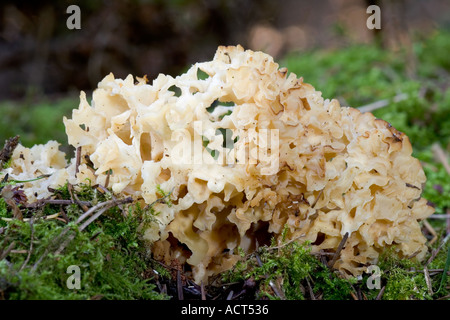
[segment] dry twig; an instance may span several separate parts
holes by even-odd
[[[65,205],[75,204],[73,200],[53,199],[46,198],[48,199],[46,199],[40,199],[32,203],[27,205],[26,208],[31,209],[33,209],[46,204]],[[91,203],[87,201],[79,201],[79,204],[86,206],[91,206]]]
[[[202,280],[201,283],[201,287],[200,285],[201,293],[201,300],[206,300],[206,294],[204,284]]]
[[[184,300],[183,290],[181,278],[181,273],[179,269],[177,271],[177,288],[178,300]]]
[[[16,243],[14,240],[13,243],[12,241],[6,250],[1,252],[0,255],[0,261],[7,257],[10,252],[12,251],[16,244]]]
[[[310,295],[312,300],[316,300],[313,290],[309,281],[307,277],[306,276],[306,280],[309,292]]]
[[[33,248],[34,234],[34,228],[33,224],[34,222],[34,218],[33,216],[30,220],[30,227],[31,231],[30,240],[30,248],[29,248],[27,257],[23,263],[19,270],[19,272],[23,270],[28,263],[30,259],[32,252]]]
[[[382,297],[384,293],[386,286],[383,286],[379,292],[375,300],[381,300]]]
[[[89,208],[85,205],[81,203],[78,197],[73,191],[73,185],[69,183],[68,182],[67,187],[68,191],[70,195],[72,202],[76,203],[77,205],[81,207],[81,209],[85,212],[89,210]]]
[[[442,163],[448,174],[450,175],[450,166],[446,155],[439,143],[434,143],[432,146],[432,150],[434,153],[437,159],[438,160]]]
[[[269,284],[270,286],[276,295],[282,300],[286,300],[286,298],[283,292],[282,291],[281,287],[278,286],[278,282],[275,282],[271,280],[270,279]],[[260,257],[256,250],[255,252],[255,257],[257,261],[259,267],[262,267],[263,265]],[[257,240],[256,242],[256,249],[257,251],[259,246]],[[269,278],[267,274],[265,274],[265,279]]]
[[[427,286],[428,292],[431,296],[433,295],[432,284],[431,285],[431,280],[427,267],[424,267],[423,273],[424,271],[425,281]]]
[[[428,244],[431,246],[438,238],[438,236],[435,230],[434,229],[426,219],[423,222],[424,225],[426,229],[430,232],[433,237],[429,242]]]
[[[344,247],[347,240],[349,236],[349,235],[348,231],[344,236],[340,243],[339,244],[337,249],[331,260],[328,265],[328,266],[330,269],[333,268],[333,267],[337,260],[339,256],[341,251]]]
[[[434,259],[438,253],[445,244],[449,239],[450,238],[450,234],[448,234],[443,240],[439,246],[439,247],[433,250],[432,254],[426,263],[424,267],[427,267]]]
[[[76,152],[76,156],[75,173],[75,177],[79,171],[79,167],[81,162],[81,148],[82,148],[80,145],[79,147],[77,147]]]
[[[386,99],[378,101],[357,108],[363,113],[368,112],[372,112],[376,110],[387,106],[392,102],[396,103],[400,101],[405,100],[410,96],[406,95],[408,94],[402,93],[393,97],[393,99]]]

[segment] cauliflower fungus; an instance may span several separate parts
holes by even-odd
[[[434,211],[420,195],[426,178],[418,160],[412,157],[412,147],[407,137],[384,121],[352,108],[341,107],[337,100],[324,100],[319,91],[278,66],[269,55],[244,49],[240,46],[219,47],[212,61],[194,64],[186,73],[175,78],[160,74],[151,85],[141,78],[115,79],[111,73],[100,82],[89,105],[82,91],[79,109],[73,110],[72,119],[63,118],[69,143],[82,149],[82,160],[76,174],[74,159],[68,167],[54,142],[27,150],[19,147],[14,154],[13,165],[8,172],[14,177],[32,176],[37,171],[54,174],[46,183],[29,182],[41,197],[45,196],[47,186],[62,184],[68,179],[71,183],[83,182],[87,177],[94,183],[104,184],[110,172],[110,185],[114,192],[133,196],[153,205],[157,214],[145,233],[145,238],[151,241],[154,257],[170,262],[175,259],[190,266],[197,283],[232,267],[239,258],[237,247],[249,252],[273,237],[280,237],[283,231],[286,240],[311,241],[313,250],[334,251],[348,232],[348,239],[334,267],[350,275],[360,275],[369,264],[375,263],[385,247],[394,245],[400,256],[416,255],[417,260],[424,258],[427,248],[418,222]],[[156,202],[160,189],[171,192],[172,206]]]

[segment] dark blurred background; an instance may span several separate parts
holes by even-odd
[[[353,0],[286,1],[263,0],[149,0],[61,1],[2,1],[0,7],[0,99],[22,99],[28,95],[41,95],[56,96],[73,91],[92,89],[107,73],[112,72],[118,77],[124,77],[130,73],[139,76],[147,74],[149,79],[156,77],[158,73],[177,75],[195,62],[211,59],[218,45],[241,44],[246,48],[265,51],[279,58],[287,52],[295,50],[300,51],[320,47],[335,47],[345,45],[349,42],[371,42],[380,32],[383,43],[391,47],[408,40],[406,35],[413,32],[428,33],[439,25],[450,25],[450,0],[431,0],[427,1],[407,0],[377,1],[382,9],[382,30],[378,32],[366,29],[367,5],[375,1]],[[66,26],[67,15],[66,10],[70,4],[77,4],[81,10],[81,30],[69,30]]]
[[[432,76],[449,78],[450,64],[447,53],[450,47],[450,33],[441,37],[418,56],[413,50],[414,41],[435,34],[437,30],[450,30],[450,0],[377,0],[324,0],[312,1],[290,0],[279,1],[271,0],[126,0],[93,1],[45,0],[41,1],[2,1],[0,5],[0,144],[11,136],[20,135],[22,144],[29,147],[37,143],[44,143],[50,139],[59,141],[65,150],[67,142],[62,121],[63,115],[70,116],[72,109],[77,108],[79,91],[86,90],[88,96],[102,78],[112,71],[116,77],[124,78],[129,74],[155,79],[160,72],[176,76],[196,62],[211,60],[218,46],[241,44],[245,48],[263,51],[273,56],[282,66],[286,66],[327,95],[356,106],[385,98],[399,90],[391,86],[391,79],[403,84],[407,79],[402,74],[406,72],[409,78],[417,78],[418,57],[438,71]],[[369,4],[377,4],[381,9],[381,30],[369,30],[366,25],[369,15],[366,11]],[[81,9],[81,29],[69,30],[65,22],[72,15],[66,12],[68,7],[74,4]],[[407,54],[396,58],[402,66],[392,69],[391,53],[406,50]],[[379,79],[384,79],[383,88],[378,88]],[[371,67],[378,60],[378,71]],[[362,52],[358,48],[359,44],[367,48]],[[382,59],[385,67],[379,67]]]

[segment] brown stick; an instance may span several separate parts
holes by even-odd
[[[316,300],[313,290],[309,281],[307,277],[306,276],[306,280],[309,292],[310,295],[312,300]]]
[[[278,283],[271,280],[270,279],[269,284],[270,286],[276,295],[282,300],[286,300],[286,298],[282,290],[278,285]],[[255,257],[257,261],[259,267],[262,267],[263,265],[260,257],[258,253],[256,251],[255,253]],[[259,246],[258,242],[256,240],[256,250],[258,250],[258,246]],[[266,273],[265,277],[268,278],[268,276]]]
[[[33,225],[34,221],[34,217],[33,217],[31,218],[30,219],[30,227],[31,231],[30,240],[30,247],[28,251],[28,254],[26,259],[22,265],[19,270],[19,272],[23,270],[28,263],[30,259],[33,248],[34,234],[34,229]]]
[[[96,205],[98,206],[93,207],[83,214],[76,222],[78,224],[82,222],[85,218],[98,209],[102,208],[92,216],[79,227],[79,231],[83,230],[105,212],[113,207],[122,203],[127,203],[132,202],[132,198],[128,196],[128,198],[120,200],[112,200],[101,203],[102,206]],[[59,255],[71,241],[76,237],[73,233],[71,236],[64,241],[54,254]]]
[[[4,259],[11,251],[15,247],[16,243],[14,242],[15,241],[11,242],[7,249],[1,253],[0,257],[0,261]]]
[[[25,206],[29,209],[32,209],[38,207],[42,205],[48,204],[63,205],[68,205],[76,203],[72,200],[54,199],[41,199]],[[90,202],[86,201],[79,201],[79,205],[80,204],[87,206],[90,206],[91,204]]]
[[[428,222],[426,218],[423,222],[424,225],[426,229],[430,232],[433,237],[429,242],[428,244],[431,246],[438,238],[438,236],[436,232],[429,222]]]
[[[443,240],[437,249],[433,250],[432,254],[426,263],[424,267],[427,267],[434,259],[440,250],[445,244],[449,239],[450,238],[450,234],[443,239]]]
[[[202,280],[201,283],[201,287],[200,285],[201,293],[201,300],[206,300],[206,294],[204,284]]]
[[[180,270],[177,270],[177,287],[178,299],[180,300],[184,300],[183,288],[182,287],[181,274]]]
[[[96,211],[104,207],[108,207],[108,209],[114,206],[126,203],[128,203],[132,202],[132,198],[131,197],[127,197],[127,198],[120,200],[114,199],[100,203],[91,208],[78,218],[76,222],[78,224],[80,223],[90,215]]]
[[[36,262],[33,266],[31,272],[34,272],[45,257],[49,254],[50,250],[50,246],[51,246],[56,243],[65,236],[70,229],[67,226],[62,232],[53,239],[51,244],[49,244],[44,252]]]
[[[349,234],[350,233],[346,232],[343,238],[339,244],[337,249],[331,261],[329,262],[328,266],[331,270],[332,269],[338,258],[340,254],[340,253],[344,246],[349,236]]]
[[[80,201],[78,197],[73,191],[73,185],[69,183],[68,184],[68,190],[72,201],[76,203],[77,205],[81,207],[81,209],[85,212],[89,210],[89,208],[85,205],[83,205]]]
[[[450,234],[450,209],[447,209],[446,213],[447,212],[446,228],[446,235]]]
[[[391,103],[391,99],[383,99],[385,100],[381,100],[359,107],[358,106],[358,110],[362,112],[360,113],[368,112],[372,112],[378,109],[379,109],[383,108],[387,106]],[[392,98],[392,102],[398,102],[403,100],[408,99],[408,95],[405,93],[400,93]]]
[[[432,145],[432,150],[434,153],[436,157],[443,165],[449,175],[450,175],[450,166],[447,158],[444,151],[439,144],[440,143],[436,143]]]
[[[373,111],[387,106],[391,103],[391,99],[385,99],[383,100],[377,101],[364,106],[358,107],[361,113],[369,112],[373,112]],[[402,93],[393,97],[392,100],[394,102],[398,102],[404,100],[408,98],[408,94]]]
[[[321,196],[322,196],[324,189],[322,189],[319,193],[317,197],[311,207],[312,208],[314,208]]]
[[[426,218],[428,219],[450,219],[450,209],[448,209],[447,212],[447,214],[433,214],[430,216]]]
[[[110,180],[111,170],[111,169],[107,171],[107,176],[105,182],[105,188],[108,188]]]
[[[113,193],[108,190],[107,187],[103,186],[100,184],[98,184],[98,187],[102,192],[107,193],[111,196],[111,199],[116,200],[116,198]],[[125,214],[124,209],[122,205],[120,204],[117,206],[122,210],[122,214],[125,218],[126,214],[126,212]]]
[[[375,300],[381,300],[382,295],[383,296],[386,286],[383,286],[377,296]]]
[[[432,284],[431,285],[431,280],[427,267],[424,267],[423,273],[424,271],[425,281],[427,286],[428,292],[431,296],[433,295]]]
[[[79,171],[79,167],[81,162],[81,148],[82,148],[80,145],[79,147],[77,147],[76,152],[76,156],[75,173],[75,177]]]

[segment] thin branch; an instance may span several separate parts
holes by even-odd
[[[436,157],[443,165],[449,175],[450,175],[450,166],[446,155],[439,143],[434,143],[432,146],[432,150],[434,153]]]
[[[94,206],[87,211],[77,219],[76,223],[78,224],[80,223],[90,215],[101,208],[107,206],[111,207],[119,204],[128,203],[132,202],[132,199],[133,198],[129,197],[121,200],[114,199],[100,203]]]
[[[177,287],[178,299],[180,300],[184,300],[183,290],[181,278],[181,273],[179,269],[177,271]]]
[[[79,229],[81,231],[83,230],[94,221],[99,217],[105,212],[116,205],[112,204],[108,206],[106,206],[97,212],[80,226]]]
[[[428,269],[428,271],[431,277],[432,276],[441,273],[445,270],[443,269]],[[424,273],[424,270],[409,270],[405,272],[412,273]],[[446,271],[448,272],[446,273],[450,275],[450,271]]]
[[[88,226],[105,212],[115,206],[122,203],[127,203],[132,202],[132,198],[130,197],[120,200],[110,200],[99,204],[93,207],[83,214],[76,222],[76,225],[80,223],[92,213],[96,211],[95,208],[100,210],[97,212],[81,225],[78,229],[82,231]],[[67,238],[60,246],[55,252],[55,255],[59,255],[75,237],[77,235],[73,234]]]
[[[423,271],[424,273],[425,281],[427,286],[428,292],[431,296],[433,295],[432,284],[431,285],[431,280],[427,267],[425,267]]]
[[[76,203],[77,205],[81,207],[81,209],[85,212],[89,210],[89,208],[85,205],[81,203],[78,197],[73,191],[73,185],[69,183],[67,184],[68,188],[68,191],[70,195],[72,201]]]
[[[381,300],[382,297],[384,293],[386,286],[383,286],[377,295],[375,299],[376,300]]]
[[[310,295],[312,300],[316,300],[316,298],[314,294],[313,290],[309,281],[307,277],[306,276],[306,280],[309,292]]]
[[[76,222],[76,224],[79,224],[89,216],[97,210],[102,209],[80,226],[79,229],[81,231],[87,227],[91,223],[107,210],[111,208],[120,203],[127,203],[132,202],[132,198],[130,197],[120,200],[111,200],[98,204],[90,209],[81,216],[80,216]],[[32,269],[32,271],[36,270],[41,261],[47,256],[50,251],[50,247],[54,244],[58,243],[71,229],[67,227],[53,240],[51,245],[49,245],[43,254],[35,264]],[[55,255],[59,255],[71,241],[75,238],[75,234],[72,234],[63,242],[55,252]]]
[[[145,210],[149,208],[153,207],[154,204],[159,203],[165,203],[165,199],[168,198],[169,198],[170,201],[170,197],[173,192],[174,188],[170,191],[170,192],[166,194],[162,197],[157,199],[150,204],[149,204],[144,207],[144,211]]]
[[[438,253],[445,244],[449,239],[450,238],[450,234],[448,234],[443,240],[437,249],[433,250],[432,254],[428,260],[425,264],[425,267],[429,265],[434,259]]]
[[[339,244],[337,249],[332,259],[329,263],[328,266],[330,269],[333,268],[333,267],[337,260],[339,256],[341,251],[345,245],[346,242],[349,236],[349,234],[350,233],[346,232],[343,238]]]
[[[285,243],[283,243],[280,245],[272,247],[268,247],[267,250],[275,250],[280,249],[286,246],[287,246],[293,242],[294,242],[303,237],[305,237],[306,234],[303,234],[299,235],[299,236],[292,239]]]
[[[111,172],[111,169],[107,171],[107,174],[105,182],[105,187],[106,189],[109,185]]]
[[[42,205],[49,204],[62,205],[66,205],[75,204],[73,200],[53,199],[40,199],[28,205],[27,204],[26,208],[31,209],[36,208]],[[91,206],[91,203],[87,201],[79,201],[79,204],[87,206]]]
[[[44,220],[57,219],[59,217],[60,213],[56,213],[56,214],[44,216],[41,218]],[[15,220],[15,218],[9,218],[1,217],[2,220],[7,222]],[[23,221],[26,222],[30,221],[35,218],[34,217],[30,218],[24,218]]]
[[[11,251],[15,247],[16,243],[14,240],[13,242],[11,242],[7,249],[1,253],[0,257],[0,261],[7,257],[8,255]]]
[[[311,206],[311,208],[314,208],[321,196],[322,196],[324,189],[320,190],[320,191],[314,202]]]
[[[107,187],[100,184],[98,184],[98,187],[102,192],[107,193],[110,195],[112,200],[117,200],[117,199],[114,194],[107,189]],[[120,204],[117,206],[122,210],[122,214],[125,218],[126,215],[124,211],[124,209],[122,205]]]
[[[77,147],[76,152],[76,156],[75,173],[75,177],[79,171],[79,167],[81,162],[81,148],[82,148],[80,145],[79,147]]]
[[[282,293],[282,289],[278,287],[276,282],[275,284],[271,279],[269,282],[269,284],[270,286],[276,295],[282,300],[286,300],[286,298],[283,292]],[[255,250],[255,256],[259,267],[262,267],[263,265],[259,255]],[[258,242],[256,242],[256,250],[258,250]],[[266,273],[265,275],[265,279],[269,278],[269,277]]]
[[[76,235],[72,233],[59,247],[55,252],[54,254],[55,256],[60,255],[62,251],[66,248],[69,243],[74,239]]]
[[[416,251],[407,257],[405,258],[407,259],[411,259],[415,257],[419,254],[421,250],[420,249]]]
[[[378,109],[380,109],[387,106],[391,103],[394,102],[394,103],[402,101],[408,99],[408,95],[404,93],[402,93],[395,96],[391,99],[386,99],[378,101],[359,107],[357,108],[363,113],[368,112],[372,112]]]
[[[350,293],[352,297],[354,300],[358,300],[357,296],[356,295],[352,290]]]
[[[201,300],[206,300],[206,296],[205,287],[203,281],[201,281],[201,287],[200,285],[201,295]]]
[[[438,238],[438,236],[436,232],[429,222],[425,219],[423,222],[423,224],[428,231],[430,232],[433,237],[429,242],[428,244],[431,246]]]
[[[19,272],[23,270],[28,263],[30,259],[33,248],[34,234],[34,228],[33,224],[34,222],[34,218],[33,216],[30,220],[30,227],[31,231],[30,240],[30,247],[28,251],[28,254],[24,262],[21,267],[20,266]]]
[[[448,213],[446,214],[433,214],[430,216],[426,218],[428,219],[448,219],[450,218],[450,214]]]
[[[30,272],[34,272],[45,257],[49,254],[50,250],[50,247],[57,243],[61,239],[67,234],[70,229],[69,227],[66,227],[59,235],[54,238],[50,244],[49,244],[44,252],[38,260],[33,266]]]
[[[447,235],[450,234],[450,208],[448,208],[446,212],[447,212],[446,216],[447,214],[446,226],[447,224],[446,229],[446,233]]]
[[[282,300],[287,300],[287,299],[278,281],[276,281],[270,280],[269,283],[272,289],[278,297]]]
[[[28,250],[11,250],[10,253],[13,254],[24,254],[28,253]]]

